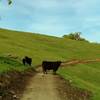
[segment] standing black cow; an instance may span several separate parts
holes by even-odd
[[[61,64],[61,61],[43,61],[42,64],[43,73],[46,74],[47,74],[47,70],[53,70],[54,75],[55,74]]]
[[[32,60],[33,59],[26,56],[22,59],[22,61],[24,65],[29,64],[27,65],[31,66]]]

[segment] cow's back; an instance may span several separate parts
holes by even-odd
[[[43,71],[50,70],[52,70],[56,72],[61,64],[61,61],[43,61],[42,64]]]

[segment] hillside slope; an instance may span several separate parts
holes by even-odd
[[[33,66],[40,64],[44,60],[58,60],[65,61],[71,59],[95,59],[100,58],[100,45],[98,44],[93,44],[86,42],[60,38],[56,37],[43,35],[34,33],[34,34],[22,32],[12,31],[8,30],[0,29],[0,55],[1,57],[9,55],[17,56],[19,62],[17,62],[17,64],[21,64],[21,59],[26,55],[33,58]],[[93,92],[94,95],[93,100],[100,100],[100,67],[100,63],[94,63],[92,64],[82,64],[76,65],[72,67],[65,66],[65,67],[60,69],[58,73],[64,77],[66,79],[72,80],[72,83],[77,86],[83,88],[85,88]],[[10,64],[9,66],[6,64],[2,63],[1,64],[2,60],[1,58],[0,66],[5,66],[1,68],[2,71],[7,69],[9,68],[10,70]],[[23,69],[23,68],[22,64],[21,66],[16,68],[17,69]]]
[[[2,29],[0,29],[0,54],[2,55],[6,55],[10,54],[18,56],[20,59],[24,56],[27,55],[33,58],[33,64],[37,64],[41,63],[42,60],[64,60],[62,61],[69,59],[92,59],[99,58],[100,56],[100,45],[93,44],[87,43],[89,42],[76,41],[68,39],[66,39],[55,37],[43,35],[38,34],[34,34],[22,32],[11,31]]]

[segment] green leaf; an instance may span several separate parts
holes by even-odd
[[[12,0],[8,0],[8,5],[11,5],[12,4]]]

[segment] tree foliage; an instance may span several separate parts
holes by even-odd
[[[63,38],[68,38],[74,40],[83,41],[87,41],[87,40],[81,37],[81,34],[83,33],[79,32],[74,32],[70,33],[68,35],[64,35]]]
[[[8,5],[11,5],[12,4],[12,0],[8,0]]]
[[[12,0],[7,0],[9,6],[10,5],[12,4]],[[1,0],[1,1],[2,1],[3,0]]]

